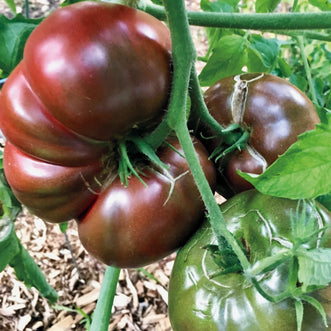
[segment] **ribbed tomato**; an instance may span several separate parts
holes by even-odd
[[[110,176],[118,160],[113,158],[118,140],[125,139],[126,135],[145,134],[159,123],[166,110],[171,78],[171,40],[169,30],[164,24],[148,14],[122,5],[85,1],[56,10],[32,31],[25,46],[23,59],[11,74],[1,90],[0,99],[0,128],[7,139],[4,154],[4,170],[9,183],[19,200],[38,216],[52,222],[62,222],[78,216],[96,200],[102,188],[102,178]]]

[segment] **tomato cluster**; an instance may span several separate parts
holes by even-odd
[[[171,40],[168,28],[161,22],[144,12],[120,5],[86,1],[56,10],[32,32],[25,46],[23,59],[11,74],[1,91],[0,100],[0,127],[6,138],[4,153],[4,168],[7,179],[16,197],[33,213],[47,221],[58,223],[76,218],[81,239],[86,248],[105,263],[125,267],[134,267],[153,262],[178,248],[196,230],[203,218],[204,207],[185,159],[167,145],[161,146],[156,152],[167,167],[161,169],[150,162],[142,162],[143,180],[147,187],[136,178],[129,178],[127,187],[122,185],[118,177],[118,145],[128,137],[142,137],[156,127],[165,114],[171,81]],[[196,139],[196,149],[211,186],[215,181],[215,170],[204,147]],[[171,138],[168,143],[181,150],[176,139]]]
[[[156,261],[185,245],[177,256],[170,283],[169,304],[170,317],[174,330],[269,330],[296,329],[295,310],[292,300],[274,304],[265,299],[240,270],[219,275],[220,267],[210,249],[218,244],[208,223],[200,227],[204,219],[204,205],[179,141],[170,135],[155,152],[157,162],[136,151],[132,154],[137,160],[126,161],[138,169],[138,176],[125,176],[128,183],[122,184],[123,146],[135,146],[160,123],[166,112],[171,85],[172,73],[170,32],[164,24],[144,12],[120,5],[85,1],[59,9],[43,21],[32,33],[26,43],[23,59],[7,80],[0,94],[0,127],[6,138],[4,150],[4,171],[9,184],[18,200],[36,215],[47,221],[57,223],[76,219],[80,239],[86,250],[105,264],[125,268],[142,266]],[[196,137],[192,137],[196,153],[210,187],[226,197],[234,197],[221,206],[228,227],[252,264],[281,251],[284,242],[291,243],[293,235],[289,216],[296,207],[296,201],[269,197],[256,192],[236,171],[260,174],[293,144],[301,133],[314,128],[319,118],[311,101],[299,90],[285,80],[268,74],[241,74],[220,80],[205,92],[205,101],[211,115],[223,128],[237,123],[249,136],[245,149],[225,153],[220,147],[232,150],[205,122],[199,123]],[[284,264],[262,276],[261,285],[271,292],[282,290],[289,279],[289,265]],[[318,239],[319,247],[331,247],[330,238],[331,215],[317,204],[317,215],[312,207],[306,211],[325,232]],[[305,313],[306,330],[321,329],[320,318],[312,308]],[[322,297],[324,292],[320,291],[315,294]],[[212,153],[216,162],[210,160]]]
[[[253,73],[224,78],[217,82],[206,91],[204,97],[209,112],[220,125],[226,128],[233,124],[237,124],[246,131],[248,138],[246,148],[234,150],[205,122],[199,123],[197,132],[214,160],[217,171],[217,191],[229,199],[220,206],[227,228],[246,256],[251,265],[262,263],[262,259],[271,258],[288,247],[292,247],[300,242],[307,250],[331,247],[330,235],[331,213],[318,203],[312,203],[296,218],[292,218],[294,212],[299,210],[299,201],[266,196],[258,192],[238,174],[237,170],[251,173],[260,174],[293,144],[301,133],[313,129],[319,121],[318,115],[311,101],[301,91],[284,79],[263,73]],[[247,274],[228,243],[217,240],[209,221],[204,224],[178,252],[172,272],[169,287],[169,316],[174,331],[189,331],[207,330],[212,331],[229,330],[233,331],[268,330],[298,330],[298,322],[296,304],[300,294],[295,299],[289,297],[276,303],[263,296]],[[291,289],[302,286],[296,277],[293,284],[294,270],[287,259],[287,262],[269,265],[266,272],[259,274],[260,287],[271,296],[276,296],[286,291],[291,280]],[[316,307],[307,303],[304,307],[302,330],[326,330],[323,320]],[[326,314],[327,322],[331,320],[329,286],[314,292],[313,297],[318,299]],[[307,234],[307,242],[301,242],[301,235],[309,220],[314,224],[314,229]],[[300,217],[306,221],[297,232],[293,228]],[[294,237],[299,233],[298,243]]]

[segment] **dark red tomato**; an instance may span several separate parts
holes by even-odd
[[[297,140],[298,135],[308,130],[312,130],[319,121],[318,115],[311,101],[298,89],[287,81],[279,77],[266,74],[243,74],[222,79],[209,88],[205,93],[205,102],[212,116],[223,126],[227,126],[232,123],[237,123],[250,133],[247,148],[222,158],[218,161],[220,189],[225,196],[231,196],[236,193],[253,187],[249,183],[237,174],[238,169],[244,172],[260,174],[282,154]],[[206,140],[206,146],[211,153],[221,142],[220,138]],[[207,127],[201,129],[204,136],[213,136],[214,132]],[[226,186],[226,192],[220,188]]]
[[[41,23],[30,36],[25,46],[23,64],[26,77],[33,90],[51,114],[66,126],[76,132],[87,137],[99,140],[106,140],[126,134],[136,124],[146,122],[162,115],[167,100],[170,81],[170,61],[171,41],[169,31],[165,25],[150,15],[126,6],[96,2],[82,2],[56,11]]]
[[[88,165],[73,167],[64,166],[48,163],[37,159],[23,152],[7,141],[4,151],[4,168],[5,174],[14,194],[21,203],[27,206],[32,213],[47,221],[54,222],[61,222],[69,220],[80,214],[89,207],[97,197],[97,193],[101,188],[97,178],[102,171],[102,164],[100,160]]]
[[[9,77],[0,93],[0,127],[6,138],[4,157],[5,174],[13,191],[21,202],[32,212],[43,219],[54,222],[62,222],[76,217],[86,210],[98,196],[94,191],[100,191],[102,186],[101,177],[112,171],[117,161],[113,156],[117,139],[125,139],[126,134],[138,133],[142,136],[160,122],[166,108],[171,77],[171,40],[169,30],[164,24],[148,14],[125,6],[98,2],[81,2],[57,10],[48,17],[32,32],[25,46],[23,59]]]
[[[185,158],[167,146],[162,146],[158,151],[159,158],[170,167],[167,171],[149,168],[143,170],[142,180],[149,186],[145,187],[136,176],[129,178],[128,187],[124,187],[117,178],[100,194],[94,204],[78,222],[79,237],[87,251],[106,264],[119,267],[137,267],[154,262],[169,254],[184,244],[200,225],[204,215],[204,205],[194,181]],[[206,177],[211,186],[214,187],[216,180],[216,172],[213,164],[208,158],[208,153],[200,142],[196,141],[195,148]],[[183,152],[177,140],[168,140],[182,154]]]
[[[167,102],[171,76],[171,40],[169,31],[164,24],[146,13],[125,6],[95,2],[81,2],[55,11],[40,24],[32,33],[26,43],[22,62],[9,77],[0,94],[0,127],[7,139],[24,151],[49,162],[71,165],[79,165],[88,163],[100,156],[106,141],[119,138],[134,129],[138,130],[140,124],[144,133],[148,132],[148,128],[155,126],[163,115]]]

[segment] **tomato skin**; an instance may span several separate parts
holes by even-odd
[[[31,88],[26,79],[23,66],[21,62],[15,69],[9,77],[0,94],[0,117],[1,129],[7,140],[23,151],[45,161],[60,165],[75,166],[88,164],[101,157],[102,153],[106,148],[108,144],[93,141],[78,135],[63,125],[50,114]]]
[[[165,25],[150,15],[122,5],[84,1],[58,10],[47,18],[32,32],[25,46],[23,64],[27,79],[34,91],[42,101],[50,113],[67,127],[79,134],[97,140],[107,140],[120,137],[128,133],[134,125],[144,123],[144,130],[148,121],[158,122],[164,111],[168,96],[170,81],[170,61],[171,43],[169,31]]]
[[[7,180],[13,192],[19,201],[26,206],[34,214],[47,221],[56,223],[70,220],[85,211],[89,206],[97,197],[97,193],[101,188],[95,179],[99,176],[102,171],[102,164],[101,160],[85,166],[69,167],[44,162],[33,157],[23,152],[7,141],[4,150],[4,169]]]
[[[196,331],[200,330],[217,331],[260,331],[268,330],[272,331],[297,330],[296,315],[293,301],[287,300],[277,304],[272,303],[263,298],[241,273],[231,273],[211,278],[207,276],[219,269],[207,251],[203,247],[209,244],[216,244],[216,239],[212,232],[209,223],[205,221],[203,225],[178,253],[171,275],[169,289],[169,316],[174,331]],[[291,239],[290,213],[296,210],[296,201],[266,196],[254,190],[248,190],[237,195],[220,206],[229,229],[238,240],[243,238],[250,249],[250,256],[251,264],[262,258],[274,254],[282,247],[276,239]],[[284,290],[288,276],[288,265],[285,264],[274,271],[262,281],[262,286],[270,293],[276,294]],[[325,330],[321,317],[310,304],[304,304],[304,318],[303,331],[320,330]],[[318,291],[314,294],[322,304],[328,316],[329,324],[331,320],[329,287]],[[331,226],[331,213],[318,204],[319,220],[325,226]],[[321,243],[321,247],[331,247],[331,229],[328,227]]]
[[[314,129],[316,124],[320,122],[318,115],[311,101],[298,89],[282,78],[266,74],[245,74],[225,78],[216,83],[205,92],[205,101],[211,115],[223,126],[227,126],[232,123],[237,123],[249,132],[248,148],[241,151],[237,151],[230,155],[221,158],[218,163],[220,187],[225,184],[226,189],[222,192],[228,198],[236,193],[252,188],[251,184],[244,180],[237,174],[237,170],[260,174],[282,154],[297,140],[298,135],[306,131]],[[220,138],[206,140],[205,145],[211,153],[221,142]],[[203,136],[213,136],[214,132],[209,127],[201,127]]]
[[[200,225],[204,215],[204,205],[185,159],[169,147],[160,147],[158,154],[161,160],[170,167],[168,171],[172,178],[176,178],[172,193],[169,179],[155,170],[149,169],[144,169],[142,179],[149,186],[145,187],[135,176],[129,178],[128,187],[121,185],[119,178],[115,179],[100,195],[91,208],[78,221],[78,229],[80,240],[88,252],[106,264],[124,268],[133,268],[152,263],[171,253],[185,243],[188,239]],[[208,153],[200,142],[195,141],[195,148],[206,177],[213,189],[216,181],[216,172],[213,164],[208,158]],[[182,153],[183,152],[177,140],[168,140],[172,145]]]

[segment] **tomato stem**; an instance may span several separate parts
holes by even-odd
[[[192,104],[191,110],[191,114],[190,114],[193,119],[193,121],[197,121],[202,120],[212,128],[215,132],[220,134],[223,132],[224,128],[215,120],[213,116],[211,116],[205,103],[201,91],[200,85],[197,74],[195,66],[192,66],[190,78],[190,88],[189,92]]]
[[[239,29],[266,30],[280,30],[285,32],[287,30],[306,30],[331,29],[331,12],[301,13],[297,12],[291,13],[250,13],[249,15],[242,13],[201,12],[193,11],[188,11],[187,14],[188,20],[190,25],[209,27]],[[145,4],[138,7],[161,20],[165,20],[168,16],[161,5]]]
[[[182,147],[193,176],[209,214],[210,223],[220,243],[223,236],[228,242],[237,256],[244,270],[248,269],[251,266],[245,254],[233,236],[231,232],[227,230],[225,222],[219,207],[216,202],[215,198],[201,167],[193,145],[187,125],[186,116],[187,97],[191,75],[196,57],[196,51],[191,36],[185,6],[184,1],[172,0],[164,0],[164,4],[168,19],[169,26],[171,33],[173,49],[173,61],[174,69],[172,93],[170,99],[168,115],[168,124],[176,133]],[[201,93],[200,88],[197,92]]]
[[[134,166],[131,162],[127,151],[126,141],[121,141],[119,144],[120,155],[119,168],[119,174],[121,181],[121,183],[127,186],[128,184],[128,177],[131,173],[136,176],[145,187],[147,187],[147,185],[140,176]]]
[[[111,317],[112,307],[116,290],[117,283],[119,278],[120,271],[121,269],[113,267],[107,267],[105,273],[104,277],[100,291],[100,295],[98,299],[96,307],[93,314],[93,319],[89,330],[108,331],[109,322]]]

